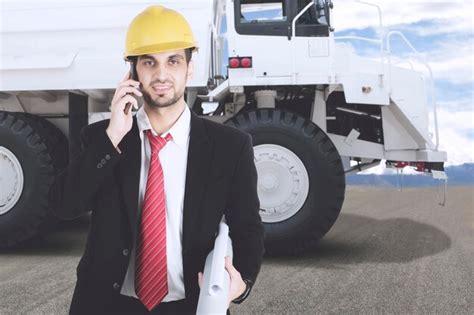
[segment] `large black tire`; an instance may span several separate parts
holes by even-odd
[[[311,121],[291,112],[286,112],[278,110],[266,109],[243,112],[226,123],[248,133],[252,136],[254,148],[256,153],[258,148],[267,147],[274,145],[288,149],[298,157],[306,169],[309,187],[305,200],[301,207],[288,218],[280,221],[265,220],[262,214],[266,235],[266,252],[270,254],[297,254],[312,247],[327,233],[337,219],[344,201],[345,187],[345,174],[339,153],[327,135]],[[256,154],[256,163],[259,174],[259,197],[261,194],[261,172]],[[265,208],[265,204],[261,204],[261,215]],[[263,144],[268,144],[266,146],[257,147]]]
[[[68,166],[69,160],[69,152],[68,147],[69,143],[67,138],[61,130],[49,121],[39,116],[30,113],[10,112],[15,116],[26,120],[31,125],[37,125],[37,130],[42,136],[44,140],[48,143],[48,147],[52,147],[52,153],[51,155],[54,160],[53,163],[55,168],[59,170],[63,169]]]
[[[10,247],[18,244],[46,231],[57,221],[49,210],[48,192],[56,174],[67,166],[67,140],[55,126],[43,119],[30,114],[18,113],[0,112],[0,146],[9,151],[14,156],[21,166],[23,177],[23,188],[18,200],[11,209],[0,215],[0,248]]]

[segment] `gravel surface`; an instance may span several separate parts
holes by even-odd
[[[474,187],[449,187],[447,204],[444,208],[437,205],[436,188],[416,188],[403,190],[356,187],[348,187],[344,207],[335,225],[316,247],[297,257],[265,257],[259,277],[248,300],[242,304],[230,307],[233,314],[474,314]],[[67,314],[75,282],[75,269],[83,250],[90,218],[84,217],[74,221],[61,223],[53,233],[16,249],[0,250],[0,314]]]

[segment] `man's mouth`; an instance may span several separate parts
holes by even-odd
[[[153,85],[152,88],[154,92],[158,94],[162,94],[165,93],[171,89],[172,85]]]

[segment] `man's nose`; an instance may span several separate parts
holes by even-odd
[[[153,75],[153,79],[158,81],[161,82],[165,82],[168,76],[168,73],[165,64],[162,63],[157,66],[155,71]]]

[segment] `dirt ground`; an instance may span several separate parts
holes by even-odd
[[[249,299],[242,304],[230,307],[233,314],[402,314],[474,314],[474,187],[449,187],[446,207],[437,206],[436,188],[414,188],[402,190],[355,187],[348,187],[342,212],[334,226],[315,248],[298,257],[266,257],[259,276]],[[75,269],[83,250],[90,218],[84,217],[72,222],[63,222],[53,233],[19,248],[0,251],[0,314],[67,314],[75,282]]]

